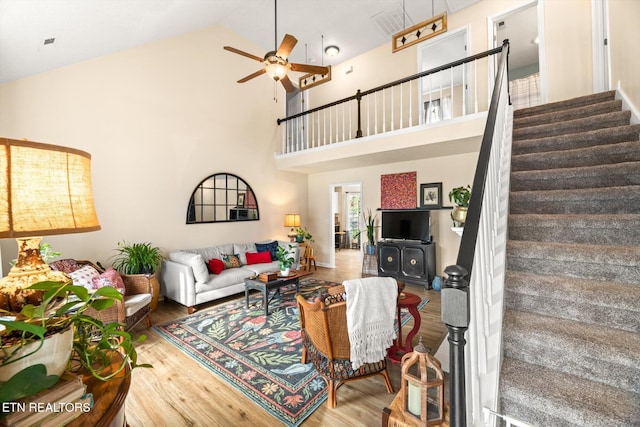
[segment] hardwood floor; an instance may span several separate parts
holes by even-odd
[[[137,369],[133,371],[131,387],[126,403],[126,413],[127,421],[131,427],[146,426],[274,426],[281,424],[247,397],[175,347],[150,329],[139,326],[134,333],[147,335],[147,340],[137,346],[139,363],[152,363],[153,369]],[[346,384],[337,392],[338,404],[335,409],[328,409],[325,403],[303,422],[302,426],[380,426],[382,409],[391,403],[396,394],[387,394],[382,378],[375,376]],[[421,327],[413,342],[414,346],[421,335],[425,344],[435,352],[446,334],[446,328],[440,321],[440,293],[407,284],[406,290],[429,299],[429,303],[421,310]],[[339,282],[348,279],[361,277],[362,259],[359,251],[342,249],[336,253],[336,269],[318,268],[313,277]],[[153,324],[161,324],[187,315],[186,308],[178,304],[160,302],[152,316]],[[390,364],[390,375],[397,393],[400,385],[400,364]],[[411,320],[403,329],[405,336],[414,324]],[[219,301],[199,308],[209,307],[221,302]],[[230,298],[240,298],[241,294]]]

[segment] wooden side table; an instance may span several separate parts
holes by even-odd
[[[94,404],[90,412],[84,413],[67,425],[71,427],[84,427],[88,426],[103,427],[121,427],[126,426],[125,413],[125,401],[129,390],[131,379],[129,364],[115,378],[109,381],[102,381],[94,377],[89,373],[83,373],[83,381],[87,386],[87,392],[93,393]],[[120,365],[122,358],[117,352],[111,365],[113,369]]]
[[[387,356],[392,363],[400,363],[403,355],[413,351],[412,340],[419,330],[421,322],[421,317],[418,309],[421,299],[418,295],[407,292],[402,292],[398,301],[397,314],[398,334],[397,338],[387,352]],[[403,345],[402,337],[401,314],[401,308],[407,308],[414,320],[413,328],[410,330],[406,337],[405,344]],[[403,294],[405,298],[401,298]]]

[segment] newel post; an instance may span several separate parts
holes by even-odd
[[[358,89],[356,94],[357,108],[357,125],[356,138],[359,138],[363,136],[361,126],[361,101],[362,97],[360,89]]]
[[[470,321],[469,292],[468,272],[464,267],[457,265],[450,265],[443,271],[447,274],[442,291],[441,302],[441,319],[447,325],[450,356],[450,389],[449,398],[451,427],[466,427],[466,399],[464,347],[466,343],[464,336]]]

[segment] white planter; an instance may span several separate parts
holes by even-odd
[[[279,274],[280,274],[281,277],[284,277],[289,276],[290,272],[290,268],[285,268],[287,269],[280,270]]]
[[[0,367],[0,382],[6,382],[18,372],[30,366],[37,364],[45,364],[48,375],[52,375],[61,376],[67,367],[71,354],[73,343],[73,328],[70,328],[66,331],[46,337],[41,348],[33,354],[10,364]],[[17,353],[16,357],[33,352],[40,344],[39,340],[28,344]]]

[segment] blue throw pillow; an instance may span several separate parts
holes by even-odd
[[[266,243],[257,243],[255,244],[257,253],[258,252],[263,252],[267,251],[270,252],[272,261],[276,261],[276,251],[278,246],[278,242],[276,241],[272,241],[274,242]]]

